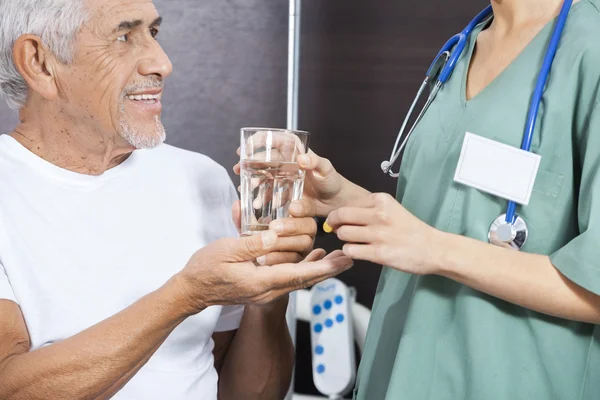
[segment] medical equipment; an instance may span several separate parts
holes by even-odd
[[[492,6],[490,5],[477,15],[462,32],[452,37],[442,48],[432,63],[401,127],[389,160],[381,163],[382,172],[396,178],[400,175],[392,171],[392,167],[398,159],[408,140],[439,92],[450,77],[458,61],[466,46],[468,37],[476,27],[487,19],[493,17]],[[565,0],[563,4],[558,18],[542,65],[531,101],[521,147],[522,150],[530,151],[531,144],[542,96],[560,40],[573,0]],[[516,214],[516,205],[515,201],[509,201],[506,213],[500,216],[491,224],[488,235],[488,242],[501,246],[520,250],[526,242],[528,235],[528,228],[523,218]],[[400,144],[407,125],[420,98],[430,84],[434,84],[425,104],[402,143]]]
[[[356,290],[352,287],[348,288],[349,296],[348,302],[350,306],[354,340],[360,356],[364,351],[367,332],[371,314],[371,310],[367,307],[361,304],[356,301]],[[300,290],[295,293],[296,305],[295,303],[296,317],[298,321],[311,323],[314,318],[312,301],[312,292],[308,290]],[[294,393],[289,400],[324,400],[330,397]],[[339,360],[334,360],[332,365],[331,361],[329,364],[335,368]]]
[[[332,399],[338,398],[350,392],[353,387],[356,373],[356,364],[354,354],[354,340],[352,310],[353,297],[345,284],[338,279],[330,278],[314,286],[310,292],[310,301],[311,315],[310,322],[311,336],[313,380],[317,389],[323,394]]]

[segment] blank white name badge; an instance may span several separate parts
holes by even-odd
[[[527,205],[530,199],[540,162],[541,156],[533,153],[467,132],[463,144],[454,179],[455,181],[507,200],[511,200],[519,204]]]

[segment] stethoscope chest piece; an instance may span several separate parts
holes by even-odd
[[[506,221],[506,214],[503,214],[494,221],[490,227],[488,235],[488,241],[493,244],[502,247],[511,248],[517,250],[521,250],[525,243],[528,237],[528,229],[526,223],[520,216],[516,215],[513,225]]]

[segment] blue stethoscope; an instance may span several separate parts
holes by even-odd
[[[464,30],[447,41],[432,63],[402,125],[389,160],[382,162],[381,167],[383,171],[396,179],[400,174],[392,172],[392,167],[398,159],[408,140],[439,92],[450,77],[466,46],[468,37],[477,26],[493,15],[492,6],[490,5],[477,15]],[[535,89],[533,93],[522,142],[521,149],[529,152],[540,105],[547,80],[573,0],[565,0],[563,4],[558,18],[540,71]],[[516,202],[510,201],[507,207],[507,211],[496,219],[489,228],[488,242],[504,247],[520,250],[526,242],[528,235],[528,229],[524,220],[516,214]],[[428,85],[436,81],[423,108],[405,138],[399,146],[410,118],[417,104]]]

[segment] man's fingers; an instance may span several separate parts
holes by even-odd
[[[230,248],[226,249],[231,253],[233,259],[239,262],[248,261],[253,261],[262,256],[273,252],[277,243],[278,236],[273,230],[268,230],[255,235],[238,238],[227,243]]]
[[[321,249],[317,249],[312,251],[309,255],[305,257],[301,254],[296,252],[278,252],[272,253],[262,256],[257,259],[258,264],[265,266],[269,266],[281,264],[287,264],[292,263],[294,264],[302,262],[312,262],[320,260],[324,258],[327,254],[325,250]],[[340,251],[340,252],[343,257],[343,252]]]
[[[340,226],[345,225],[365,226],[376,222],[377,210],[373,208],[347,207],[342,207],[330,213],[325,223],[334,230],[337,230]]]
[[[280,238],[285,237],[303,235],[308,235],[312,237],[316,236],[317,230],[317,226],[316,221],[312,218],[284,218],[272,221],[269,228],[276,232]]]
[[[304,256],[302,254],[295,252],[274,252],[257,258],[257,263],[263,266],[269,266],[283,264],[290,264],[288,263],[296,264],[301,262],[304,260]]]
[[[288,294],[293,291],[307,288],[312,286],[327,279],[338,275],[348,269],[352,267],[353,263],[352,259],[344,255],[342,251],[335,251],[320,261],[312,262],[306,262],[294,265],[292,264],[286,264],[270,267],[262,267],[257,270],[258,274],[256,278],[261,284],[261,286],[268,289],[266,295],[261,298],[257,303],[267,303]],[[316,249],[313,253],[322,252]]]
[[[297,218],[308,217],[315,217],[317,213],[317,209],[316,205],[314,201],[309,199],[302,199],[292,202],[289,209],[290,215]]]
[[[264,268],[259,270],[262,276],[261,279],[267,280],[267,285],[272,289],[282,289],[291,291],[305,288],[315,283],[337,275],[352,267],[353,263],[352,258],[345,256],[340,256],[335,258],[313,262],[309,262],[297,264],[286,264],[274,266],[270,268]]]
[[[278,237],[277,242],[274,248],[274,251],[283,252],[294,252],[305,255],[309,254],[313,249],[314,243],[314,239],[312,236],[306,235],[300,235],[284,237]]]
[[[335,251],[329,254],[324,257],[325,260],[339,258],[337,257],[345,256],[344,252],[341,250],[335,250]]]
[[[326,257],[327,256],[327,252],[323,249],[315,249],[302,261],[305,262],[311,262],[318,261]]]

